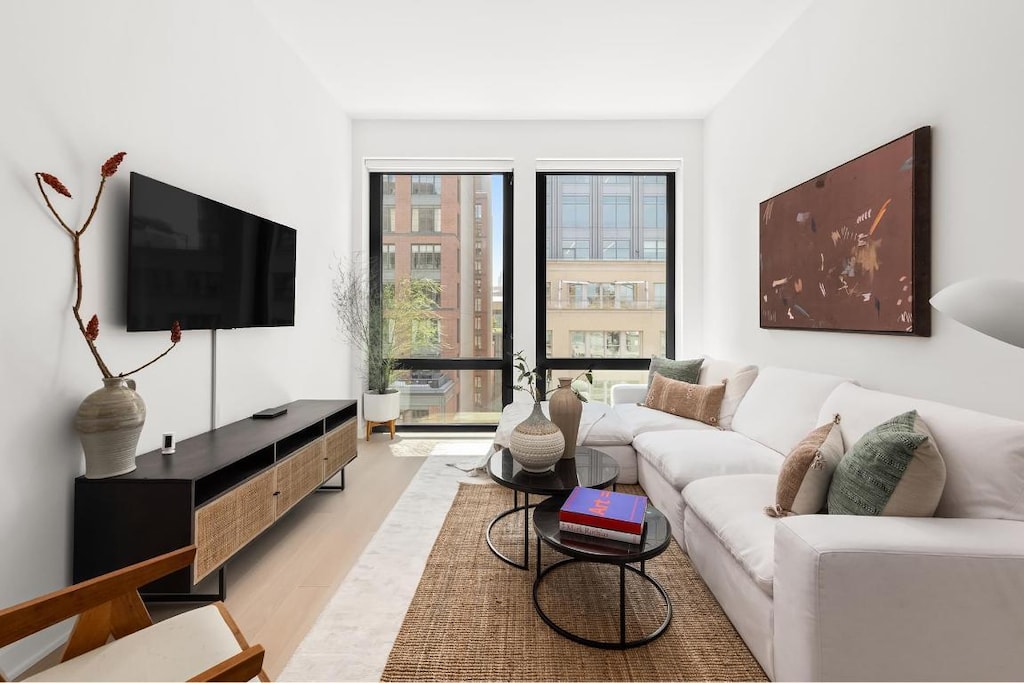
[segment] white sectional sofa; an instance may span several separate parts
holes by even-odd
[[[1024,423],[933,402],[866,389],[845,378],[774,367],[760,369],[708,359],[699,379],[703,385],[730,379],[721,419],[730,429],[717,428],[640,407],[646,386],[622,385],[613,390],[613,405],[587,404],[580,442],[612,452],[623,467],[623,483],[637,479],[652,502],[670,518],[674,535],[766,673],[775,680],[1024,680]],[[820,514],[774,518],[763,513],[775,500],[777,474],[788,451],[814,428],[838,415],[846,449],[876,424],[914,408],[931,430],[947,469],[947,480],[935,518],[871,517]],[[495,440],[518,421],[508,416]]]

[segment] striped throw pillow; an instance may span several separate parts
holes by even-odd
[[[946,477],[946,467],[929,430],[914,409],[892,418],[865,433],[844,456],[836,468],[828,493],[828,513],[835,514],[906,516],[933,516],[942,494]]]

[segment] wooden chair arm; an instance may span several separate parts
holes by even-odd
[[[265,652],[263,647],[259,645],[254,645],[224,661],[189,679],[189,681],[248,681],[260,675],[262,671],[262,664]]]
[[[0,611],[0,648],[8,645],[48,627],[116,599],[128,593],[137,592],[138,588],[152,581],[191,564],[196,552],[196,546],[192,545],[109,573],[13,606]]]

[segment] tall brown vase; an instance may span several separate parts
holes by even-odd
[[[549,402],[549,411],[551,421],[558,426],[564,436],[565,446],[562,458],[574,458],[580,421],[583,408],[583,404],[571,388],[572,378],[559,378],[559,386],[551,395]]]
[[[82,401],[75,418],[75,427],[82,443],[86,462],[85,477],[91,479],[112,477],[136,470],[135,458],[137,444],[146,418],[146,407],[141,397],[136,393],[134,380],[119,377],[103,378],[104,387],[92,393]]]

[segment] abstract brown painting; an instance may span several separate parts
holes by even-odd
[[[930,127],[919,129],[765,201],[760,204],[760,327],[768,328],[829,330],[930,336]]]

